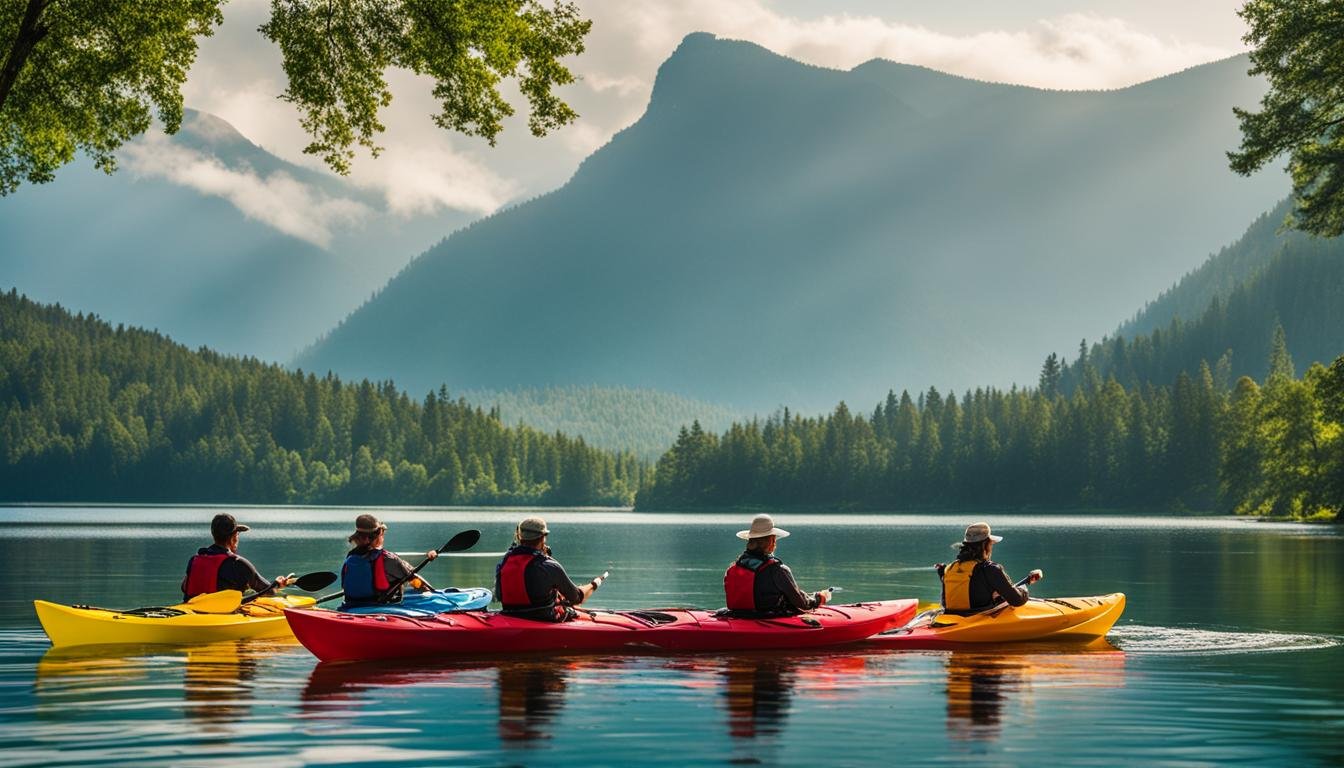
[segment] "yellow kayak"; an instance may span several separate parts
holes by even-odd
[[[871,640],[887,645],[905,647],[941,647],[972,643],[995,643],[1029,641],[1086,641],[1104,637],[1122,614],[1125,606],[1125,594],[1113,593],[1105,596],[1032,599],[1022,606],[1014,607],[1008,605],[967,616],[958,616],[934,610],[922,613],[906,626],[876,636]]]
[[[238,639],[292,637],[292,633],[284,617],[283,609],[312,606],[316,600],[312,597],[285,595],[259,598],[231,612],[209,612],[196,610],[189,604],[163,608],[124,612],[85,606],[68,606],[35,599],[34,604],[39,621],[54,647],[111,644],[200,644]]]

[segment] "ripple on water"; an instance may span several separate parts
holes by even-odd
[[[1106,638],[1127,654],[1204,655],[1220,655],[1244,653],[1266,653],[1314,650],[1341,645],[1341,638],[1332,635],[1271,632],[1248,632],[1213,630],[1179,627],[1160,627],[1137,625],[1127,625],[1115,627]]]

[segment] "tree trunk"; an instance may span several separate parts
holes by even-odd
[[[40,24],[40,18],[47,5],[46,0],[29,0],[19,30],[0,70],[0,110],[2,110],[9,94],[12,90],[20,72],[26,63],[36,45],[47,35],[49,28]]]

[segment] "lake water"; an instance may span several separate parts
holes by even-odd
[[[986,515],[1005,539],[994,555],[1016,577],[1038,566],[1047,574],[1032,593],[1060,597],[1125,591],[1129,607],[1107,643],[1085,648],[1018,647],[959,652],[885,652],[854,647],[822,653],[677,656],[604,656],[339,665],[321,664],[291,640],[185,648],[122,649],[116,654],[51,652],[32,610],[31,598],[121,607],[174,603],[186,558],[206,541],[211,508],[39,508],[0,508],[0,619],[0,764],[53,766],[99,763],[188,766],[235,765],[245,758],[271,765],[674,765],[697,764],[834,765],[933,763],[1003,765],[1228,764],[1339,764],[1344,755],[1344,542],[1339,528],[1208,518]],[[734,535],[749,515],[651,515],[589,510],[546,510],[556,555],[577,580],[612,571],[593,607],[722,606],[722,571],[740,550]],[[793,532],[778,550],[807,590],[841,584],[845,601],[938,596],[932,563],[950,558],[967,516],[780,516],[777,523]],[[407,553],[433,548],[466,527],[484,532],[476,550],[432,563],[425,572],[437,586],[490,586],[495,563],[523,510],[384,510],[390,548]],[[355,510],[234,507],[238,519],[253,526],[240,548],[266,574],[338,569]]]

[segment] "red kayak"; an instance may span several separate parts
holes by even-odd
[[[917,601],[911,599],[824,607],[796,616],[757,619],[721,616],[709,611],[677,609],[621,611],[582,611],[578,620],[564,623],[539,622],[486,611],[468,611],[421,618],[386,615],[356,615],[320,610],[287,610],[285,615],[298,640],[322,661],[545,652],[601,652],[637,649],[693,652],[809,648],[855,642],[909,621],[914,616]]]

